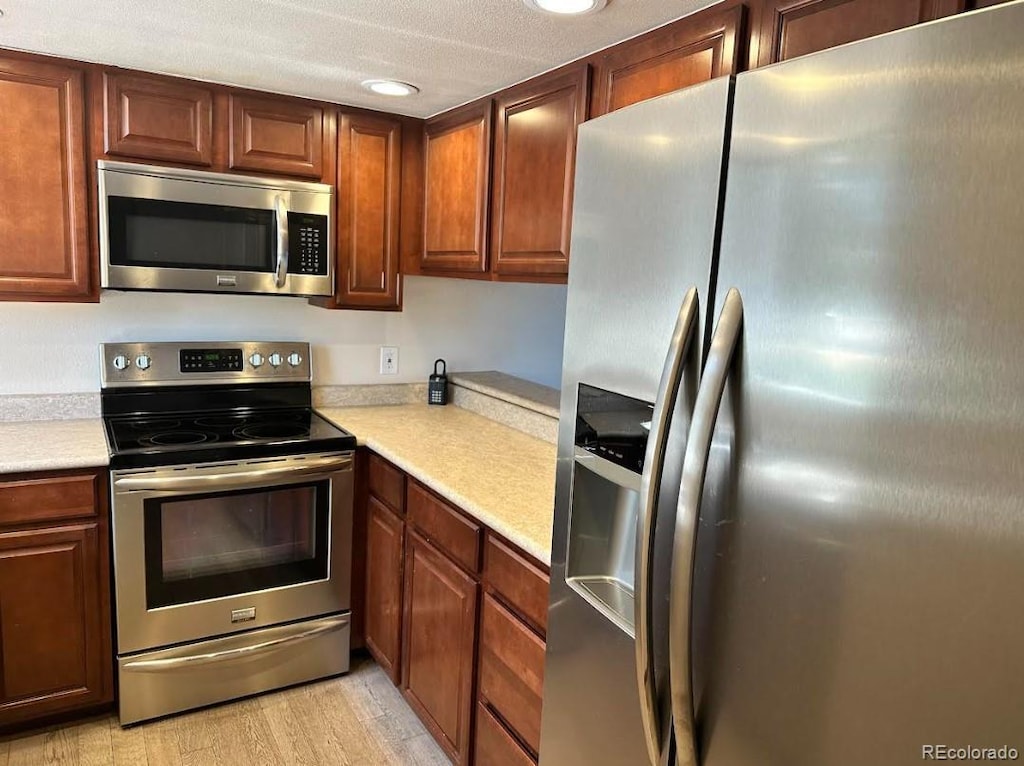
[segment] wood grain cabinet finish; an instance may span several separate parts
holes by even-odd
[[[566,71],[538,78],[502,93],[496,101],[497,114],[494,155],[491,247],[494,273],[509,275],[566,275],[568,271],[577,127],[587,116],[589,65],[583,64]]]
[[[485,545],[483,578],[487,588],[522,617],[543,636],[546,632],[549,595],[549,575],[494,535],[489,534]]]
[[[482,527],[465,516],[415,481],[410,481],[408,487],[408,518],[418,528],[425,538],[435,545],[453,560],[469,572],[475,574],[479,572]]]
[[[489,595],[485,595],[483,600],[478,668],[480,697],[508,723],[510,729],[521,738],[535,755],[539,750],[542,706],[545,643],[512,613]]]
[[[368,499],[366,558],[365,641],[372,655],[397,685],[400,679],[401,633],[404,538],[404,523],[400,518],[374,497]]]
[[[395,119],[343,114],[339,126],[338,237],[338,280],[337,301],[339,305],[357,308],[396,308],[400,307],[399,242],[401,175],[401,122]]]
[[[113,699],[109,564],[105,484],[99,474],[80,472],[13,476],[0,478],[0,612],[0,727],[105,704]]]
[[[233,170],[254,171],[280,175],[288,175],[320,180],[323,174],[323,135],[324,109],[315,105],[286,99],[232,94],[230,100],[229,167]]]
[[[494,716],[485,705],[481,704],[477,707],[473,763],[477,766],[534,766],[535,762],[532,758]]]
[[[97,294],[89,252],[88,177],[85,159],[85,121],[82,71],[73,67],[0,55],[0,103],[3,115],[0,121],[0,299],[94,301]]]
[[[153,160],[158,160],[208,166],[212,165],[213,119],[213,90],[191,82],[149,77],[132,73],[104,72],[103,77],[104,99],[104,146],[106,154]]]
[[[406,486],[406,478],[403,472],[381,457],[373,453],[369,453],[368,472],[369,491],[392,510],[399,514],[404,514],[405,510]]]
[[[479,584],[414,530],[408,529],[406,543],[402,675],[403,694],[445,751],[457,764],[468,764],[470,757],[470,731],[473,706],[473,676]]]
[[[914,25],[942,14],[941,1],[931,0],[764,0],[761,15],[761,27],[758,65],[763,66]]]
[[[721,10],[714,7],[692,15],[626,43],[613,47],[597,57],[590,115],[596,117],[632,104],[738,71],[745,33],[745,8],[740,5]]]
[[[487,100],[452,111],[426,123],[424,140],[425,192],[424,241],[420,269],[447,272],[486,272],[488,268],[487,247],[493,102]]]

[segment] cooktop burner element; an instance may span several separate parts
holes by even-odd
[[[155,434],[140,438],[138,443],[159,446],[168,446],[191,445],[198,444],[212,440],[217,440],[215,435],[195,431],[185,430],[181,430]]]
[[[303,382],[295,381],[296,369],[281,370],[280,360],[290,357],[309,360],[309,345],[300,343],[105,344],[102,348],[105,386],[101,396],[112,468],[124,468],[203,463],[356,448],[354,437],[329,423],[312,410],[308,363],[303,366],[307,379]],[[190,367],[180,367],[201,351],[211,368],[197,373]],[[124,364],[140,366],[139,360],[145,360],[145,370],[137,370],[132,379],[123,375]],[[239,348],[244,350],[242,370],[217,361],[229,357],[237,362]]]

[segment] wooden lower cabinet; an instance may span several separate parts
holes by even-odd
[[[113,691],[109,564],[105,482],[100,474],[63,474],[0,476],[0,497],[4,498],[0,523],[0,728],[110,703]],[[70,505],[62,494],[49,495],[45,490],[48,483],[59,489],[94,487],[90,507],[83,507],[78,497]],[[37,504],[47,497],[52,508],[40,508]],[[53,519],[63,511],[71,518],[62,521]]]
[[[370,652],[395,683],[400,681],[402,590],[404,542],[404,521],[372,495],[368,499],[366,542],[365,642]]]
[[[473,698],[473,673],[479,584],[411,528],[407,533],[404,607],[402,687],[406,698],[450,757],[458,764],[468,764]]]
[[[474,751],[474,765],[479,766],[533,766],[534,760],[508,732],[483,703],[477,706]]]
[[[534,754],[539,753],[543,687],[545,642],[531,630],[515,615],[489,595],[484,595],[482,611],[478,667],[479,681],[479,696],[507,722],[511,730],[522,739]]]

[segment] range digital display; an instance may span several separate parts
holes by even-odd
[[[243,355],[241,349],[181,349],[179,358],[181,373],[227,372],[241,372],[243,368]]]

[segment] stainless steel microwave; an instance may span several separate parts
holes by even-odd
[[[101,160],[97,162],[101,269],[101,287],[116,289],[197,292],[225,292],[328,297],[334,293],[333,188],[323,184],[242,176]]]

